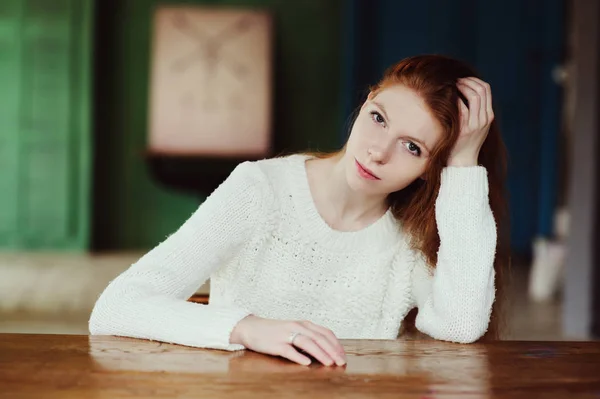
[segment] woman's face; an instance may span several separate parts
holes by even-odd
[[[401,190],[424,174],[430,154],[441,139],[443,132],[442,128],[430,112],[421,98],[412,90],[399,84],[382,90],[376,96],[370,97],[363,105],[351,131],[343,158],[345,165],[347,181],[351,188],[372,195],[385,195]]]

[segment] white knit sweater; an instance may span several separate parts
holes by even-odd
[[[489,204],[487,174],[484,167],[444,168],[436,209],[436,217],[441,241],[436,269],[430,270],[422,256],[409,249],[406,238],[390,211],[368,227],[356,232],[340,232],[329,227],[319,214],[312,199],[306,173],[304,154],[240,164],[179,229],[110,283],[96,303],[89,322],[90,333],[134,337],[198,347],[232,350],[245,349],[240,345],[229,343],[230,334],[237,323],[248,314],[283,320],[308,320],[331,329],[339,339],[396,339],[404,316],[414,307],[419,307],[416,328],[436,339],[466,343],[475,341],[487,331],[495,294],[493,264],[496,242],[496,227]],[[211,281],[210,305],[202,305],[186,301],[209,277]]]

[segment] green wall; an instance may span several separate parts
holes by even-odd
[[[90,137],[90,72],[92,20],[92,0],[55,0],[51,2],[42,0],[1,0],[0,8],[0,250],[34,250],[87,251],[89,243],[90,219],[91,154]]]
[[[146,141],[151,18],[154,5],[183,2],[146,0],[98,0],[96,6],[96,53],[95,164],[94,249],[142,249],[154,246],[180,225],[198,206],[200,199],[170,191],[151,180],[143,156]],[[276,32],[275,55],[276,84],[275,99],[275,133],[286,150],[297,151],[309,148],[325,150],[336,148],[339,144],[342,117],[341,113],[341,14],[342,0],[263,0],[223,1],[186,1],[195,4],[213,4],[255,6],[269,9],[273,12]]]

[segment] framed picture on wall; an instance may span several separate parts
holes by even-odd
[[[229,7],[185,6],[157,6],[154,15],[152,28],[153,32],[151,62],[148,147],[151,153],[166,155],[253,158],[267,155],[271,148],[272,94],[272,19],[269,13],[263,10],[241,9]]]

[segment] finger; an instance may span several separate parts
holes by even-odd
[[[475,77],[468,78],[476,83],[479,87],[483,88],[485,95],[484,94],[485,102],[482,101],[482,111],[485,111],[485,121],[487,125],[492,122],[494,118],[494,115],[492,103],[492,99],[491,86],[486,82],[480,79]]]
[[[459,102],[460,118],[460,131],[462,131],[464,127],[466,127],[468,123],[469,115],[469,110],[468,108],[463,101],[459,97],[458,104]]]
[[[486,97],[486,105],[487,119],[490,124],[494,119],[494,115],[492,99],[491,87],[490,85],[486,83],[486,90],[487,88]]]
[[[329,329],[319,325],[310,322],[308,327],[319,332],[326,337],[333,346],[344,359],[345,361],[345,352],[344,348],[334,333]]]
[[[468,84],[466,80],[463,80],[456,84],[457,86],[469,101],[469,113],[468,126],[475,127],[479,126],[479,116],[481,104],[481,99],[477,92]]]
[[[464,78],[463,83],[474,91],[479,100],[478,107],[474,108],[470,108],[472,113],[476,113],[477,117],[477,127],[487,124],[487,120],[486,99],[485,97],[486,91],[485,87],[476,80],[472,78]]]
[[[323,327],[310,322],[303,322],[304,326],[314,334],[314,336],[308,335],[316,341],[318,345],[328,353],[336,362],[340,366],[346,363],[345,353],[343,348],[333,333],[329,330]]]
[[[327,354],[323,348],[322,348],[309,336],[310,332],[306,333],[308,334],[303,333],[299,334],[296,338],[293,345],[303,350],[326,366],[331,366],[334,362],[331,356]]]
[[[278,354],[282,357],[286,358],[296,363],[307,366],[311,364],[311,360],[307,357],[301,354],[292,346],[286,344],[281,349]]]
[[[483,125],[487,125],[488,121],[487,102],[488,84],[479,79],[473,77],[469,77],[464,79],[464,83],[474,90],[480,98],[480,106],[477,111],[478,112],[479,126]]]

